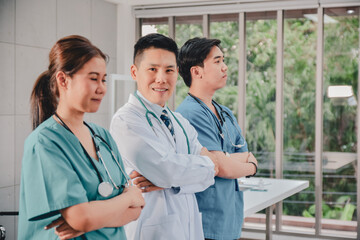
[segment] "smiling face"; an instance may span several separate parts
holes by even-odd
[[[106,84],[106,64],[104,59],[99,57],[94,57],[86,63],[83,66],[80,70],[75,73],[72,77],[66,75],[66,86],[65,97],[64,99],[67,104],[73,111],[82,112],[96,112],[99,108],[101,101],[105,94],[107,89]]]
[[[224,62],[224,55],[220,48],[214,45],[206,58],[203,63],[204,66],[199,69],[201,69],[201,73],[203,80],[203,84],[216,91],[216,90],[221,88],[225,86],[226,85],[227,77],[227,71],[228,67],[227,66]]]
[[[169,98],[171,97],[174,90],[178,75],[178,71],[175,54],[172,52],[163,49],[155,48],[150,48],[143,51],[143,53],[136,58],[135,64],[131,66],[131,74],[133,78],[137,83],[138,89],[141,94],[148,100],[153,103],[164,107]]]

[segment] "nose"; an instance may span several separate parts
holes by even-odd
[[[98,85],[96,89],[96,94],[100,94],[105,95],[106,91],[107,91],[107,87],[106,82],[104,82],[101,80],[100,80]]]
[[[224,61],[223,64],[222,68],[223,72],[226,72],[228,69],[228,67],[225,63]]]
[[[165,83],[166,81],[166,76],[165,72],[161,71],[158,71],[155,77],[155,82],[158,83]]]

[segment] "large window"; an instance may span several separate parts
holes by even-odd
[[[250,151],[252,151],[259,162],[259,176],[269,177],[274,176],[275,164],[274,154],[275,148],[275,93],[276,71],[276,38],[277,34],[276,21],[276,12],[264,12],[260,13],[246,13],[246,57],[247,61],[246,74],[247,78],[246,83],[246,137]]]
[[[314,190],[315,168],[315,97],[316,75],[317,23],[308,16],[317,16],[317,9],[308,9],[306,10],[289,10],[284,12],[284,53],[283,57],[284,67],[284,86],[283,90],[284,100],[283,162],[284,178],[309,180],[309,186],[306,190],[283,201],[283,209],[284,219],[302,222],[298,217],[307,216],[304,212],[308,211],[309,207],[315,204]],[[307,225],[303,223],[300,227],[309,227],[313,229],[314,225]],[[312,217],[311,221],[315,221]]]
[[[307,189],[284,200],[280,206],[281,221],[277,222],[277,230],[292,231],[319,236],[338,236],[356,239],[358,219],[356,215],[357,205],[357,158],[358,114],[359,51],[359,7],[305,8],[300,7],[295,10],[281,9],[255,12],[254,8],[243,14],[233,13],[175,17],[172,32],[167,20],[171,18],[143,19],[142,24],[152,26],[159,32],[167,35],[174,31],[176,41],[180,47],[190,38],[203,36],[204,31],[211,38],[217,38],[222,41],[221,45],[229,68],[227,86],[215,93],[215,100],[227,106],[240,118],[238,110],[242,100],[246,102],[245,132],[249,148],[259,161],[259,177],[275,177],[277,170],[275,166],[280,160],[275,158],[277,143],[275,126],[280,122],[276,111],[282,111],[282,166],[282,178],[308,180],[310,184]],[[239,63],[241,59],[245,61],[246,96],[239,96]],[[188,90],[179,77],[176,93],[176,106],[180,104]],[[316,108],[321,94],[322,114],[322,138],[316,131],[317,115]],[[246,218],[245,228],[255,227],[265,228],[265,224],[259,225],[254,222],[262,222],[262,214]],[[282,69],[277,68],[279,45],[283,47],[281,63]],[[322,156],[321,162],[322,170],[316,167],[316,155],[320,152]],[[322,216],[316,216],[316,204],[320,205],[318,199],[322,204]],[[245,32],[240,32],[239,27],[241,23],[240,16],[244,16]],[[323,88],[317,89],[319,81],[319,68],[321,72]],[[321,139],[322,151],[316,149],[317,139]],[[240,39],[245,39],[246,46],[240,46]],[[279,37],[279,26],[283,27],[283,35]],[[282,84],[280,88],[277,81],[281,74]],[[283,99],[275,99],[279,90]],[[245,49],[244,58],[240,57],[242,47]],[[318,175],[321,182],[320,187],[316,187]],[[281,110],[277,109],[279,101],[283,102]],[[321,12],[325,13],[322,20],[318,18]],[[323,33],[319,31],[323,25]],[[278,17],[281,12],[283,19]]]
[[[350,231],[355,231],[356,224],[356,170],[355,170],[357,155],[357,138],[356,133],[359,129],[356,127],[358,77],[359,55],[359,8],[329,8],[324,10],[324,84],[323,127],[323,149],[324,153],[323,170],[323,223],[322,228],[328,231],[339,230],[343,235]],[[326,224],[330,220],[336,223],[337,228],[329,228]],[[344,93],[340,91],[346,89]]]
[[[238,83],[238,60],[239,56],[238,52],[239,40],[239,35],[238,14],[220,14],[218,15],[210,15],[210,38],[215,38],[221,40],[221,46],[224,53],[225,58],[225,62],[228,67],[228,71],[227,72],[228,76],[227,83],[226,87],[221,89],[216,92],[214,97],[216,101],[228,107],[237,115],[237,109],[238,93],[237,89]]]

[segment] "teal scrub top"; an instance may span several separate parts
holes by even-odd
[[[240,238],[243,221],[243,192],[239,190],[237,179],[228,179],[215,177],[215,184],[211,186],[203,192],[196,193],[199,209],[202,214],[202,220],[205,238],[221,240],[231,240]],[[227,114],[222,114],[225,118],[226,129],[225,125],[221,125],[215,114],[204,104],[200,105],[193,97],[187,96],[176,111],[182,114],[194,127],[198,133],[198,139],[200,143],[210,151],[221,151],[230,153],[243,152],[248,152],[246,140],[241,135],[241,130],[233,114],[227,107],[220,105],[223,110],[228,112],[234,121],[233,125]],[[234,144],[246,144],[240,148],[235,148],[229,140],[229,136]],[[225,138],[224,141],[219,134],[217,123],[221,128]],[[221,110],[215,104],[215,106],[219,114]]]
[[[54,232],[54,228],[44,231],[44,227],[60,216],[59,210],[78,204],[91,201],[109,199],[122,193],[123,189],[116,190],[115,187],[113,192],[109,197],[105,198],[98,194],[97,189],[99,184],[99,180],[95,171],[80,144],[79,140],[70,132],[50,117],[35,129],[28,137],[25,142],[22,165],[20,191],[19,210],[18,239],[35,239],[40,240],[59,239]],[[100,152],[112,178],[118,186],[126,183],[126,178],[112,157],[109,148],[97,136],[95,139],[96,143],[100,148]],[[85,238],[78,237],[75,239],[126,239],[125,233],[123,227],[112,227],[99,229],[85,234]],[[108,131],[94,124],[89,124],[96,134],[102,137],[109,145],[123,168],[124,169],[120,154],[113,139]],[[111,182],[102,163],[94,159],[94,162],[100,173],[104,181]]]

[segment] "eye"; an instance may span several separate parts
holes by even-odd
[[[167,69],[166,72],[174,72],[174,70],[172,69]]]
[[[108,81],[106,79],[102,79],[102,82],[106,83]]]
[[[91,80],[96,81],[97,81],[97,78],[91,78]]]
[[[156,71],[156,68],[149,68],[150,71]]]

